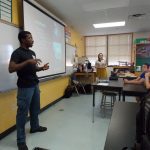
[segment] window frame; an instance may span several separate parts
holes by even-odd
[[[88,46],[86,44],[86,38],[101,36],[106,36],[106,58],[105,56],[106,60],[105,58],[108,67],[115,66],[117,65],[108,65],[110,57],[109,59],[109,43],[108,39],[109,41],[109,36],[114,36],[112,35],[116,36],[119,35],[118,36],[122,35],[126,35],[127,34],[131,36],[130,40],[131,38],[131,40],[129,44],[123,44],[126,46],[130,46],[130,59],[129,57],[130,61],[129,63],[132,62],[133,58],[133,33],[122,33],[118,34],[114,34],[103,35],[89,36],[85,36],[85,54],[87,58],[91,56],[87,55],[87,48]],[[96,53],[95,56],[92,57],[96,59],[95,62],[97,59],[96,60],[97,57]],[[123,45],[118,45],[118,47],[122,46]]]

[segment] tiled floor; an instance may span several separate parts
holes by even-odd
[[[47,127],[49,131],[42,133],[38,133],[30,134],[29,131],[30,127],[28,122],[26,125],[26,135],[27,135],[26,139],[29,150],[32,150],[33,148],[38,146],[52,150],[103,150],[105,142],[111,115],[111,111],[109,110],[104,113],[99,107],[100,103],[100,92],[96,92],[96,105],[94,117],[96,122],[92,123],[92,95],[78,95],[80,96],[75,95],[70,98],[62,100],[49,108],[43,112],[39,116],[40,124]],[[16,141],[16,130],[0,141],[0,150],[17,150]],[[131,97],[130,100],[134,100]]]

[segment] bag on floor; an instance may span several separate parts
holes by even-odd
[[[84,87],[87,94],[91,94],[92,93],[92,89],[91,84],[86,84]]]
[[[72,96],[73,90],[72,86],[70,85],[69,84],[65,90],[64,94],[64,98],[70,98]]]

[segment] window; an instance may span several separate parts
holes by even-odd
[[[92,64],[93,67],[95,64],[96,59],[97,61],[97,56],[99,53],[103,53],[105,61],[106,59],[108,63],[108,65],[119,65],[119,61],[130,63],[131,62],[131,58],[132,40],[132,34],[119,34],[117,35],[113,35],[99,36],[95,36],[87,37],[85,38],[86,54],[87,57]]]
[[[103,53],[104,59],[106,59],[107,53],[107,36],[94,36],[92,37],[86,37],[86,55],[90,62],[91,62],[92,66],[96,65],[95,64],[96,59],[97,61],[97,57],[99,53]]]
[[[6,0],[8,1],[4,0],[0,0],[0,19],[10,22],[12,22],[12,0]]]
[[[119,35],[109,35],[108,38],[108,65],[119,65],[119,61],[121,62],[125,62],[130,63],[131,61],[131,55],[132,39],[132,34],[121,34]]]

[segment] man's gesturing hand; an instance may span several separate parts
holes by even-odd
[[[41,68],[44,70],[48,70],[49,68],[49,63],[48,63],[44,64],[45,65]]]
[[[43,62],[39,59],[31,59],[27,60],[28,62],[28,64],[35,64],[40,65],[41,62]]]

